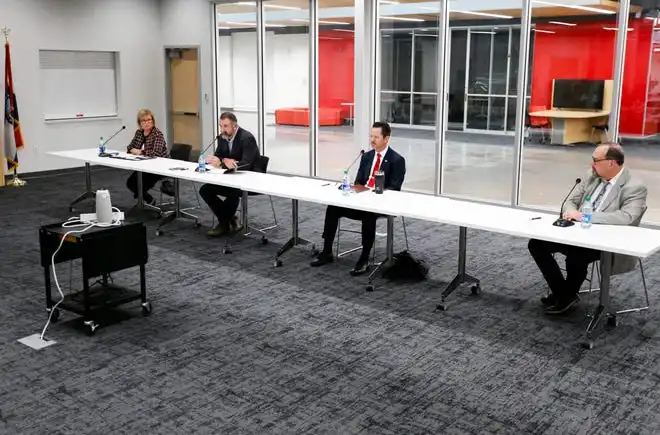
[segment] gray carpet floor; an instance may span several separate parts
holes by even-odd
[[[160,237],[155,236],[155,220],[148,221],[150,258],[147,267],[147,287],[155,312],[142,318],[138,303],[123,306],[113,314],[119,319],[87,338],[76,315],[65,312],[46,334],[58,344],[36,352],[16,340],[41,331],[46,318],[38,240],[38,226],[69,218],[68,203],[84,189],[81,171],[30,180],[24,189],[0,189],[1,250],[0,283],[0,433],[19,434],[201,433],[228,434],[336,433],[397,434],[547,433],[552,434],[619,433],[657,433],[660,426],[660,340],[654,328],[659,319],[656,290],[660,277],[658,257],[645,260],[653,307],[648,313],[627,315],[588,352],[579,346],[587,321],[584,313],[595,305],[598,295],[585,295],[573,313],[556,319],[543,316],[539,301],[546,288],[526,249],[526,240],[479,232],[468,233],[468,272],[482,279],[483,294],[474,297],[466,287],[452,295],[448,312],[435,311],[441,289],[452,279],[456,268],[457,228],[416,221],[407,221],[412,253],[430,264],[429,280],[415,285],[395,285],[380,281],[374,293],[365,293],[365,279],[347,275],[356,259],[353,255],[320,269],[309,268],[309,253],[296,249],[285,255],[283,268],[272,268],[273,255],[290,234],[290,202],[276,198],[279,226],[266,246],[249,237],[234,244],[233,254],[222,255],[222,241],[212,240],[186,222],[175,223]],[[95,187],[110,188],[114,205],[127,211],[134,203],[123,185],[128,174],[112,170],[94,170]],[[614,278],[613,302],[620,307],[643,304],[639,273]],[[301,236],[319,242],[324,208],[301,203]],[[81,289],[79,262],[57,266],[64,292]],[[265,225],[272,219],[267,197],[250,198],[251,216]],[[137,269],[113,274],[114,283],[138,288]],[[190,183],[183,184],[186,203],[196,202]],[[342,235],[342,246],[348,248],[358,243],[355,235]],[[204,209],[199,211],[207,228],[211,222],[211,215]],[[396,250],[404,248],[397,221]],[[384,251],[384,238],[377,239],[378,253]],[[77,211],[92,211],[91,203]]]

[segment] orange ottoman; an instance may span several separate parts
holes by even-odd
[[[284,125],[309,126],[309,108],[295,107],[293,108],[286,108],[276,109],[275,114],[275,121],[277,125]],[[321,126],[333,126],[342,125],[343,119],[340,108],[319,108],[318,112],[319,124]]]

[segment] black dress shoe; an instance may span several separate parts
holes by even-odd
[[[322,266],[326,264],[332,263],[334,260],[333,256],[330,254],[326,254],[320,253],[314,261],[312,261],[310,265],[313,267],[317,267]]]
[[[566,312],[574,305],[579,301],[579,297],[576,295],[564,300],[560,300],[554,305],[546,308],[545,311],[546,314],[553,315],[562,314]]]
[[[548,295],[541,297],[541,303],[545,306],[549,307],[555,305],[557,301],[553,293],[548,294]]]
[[[364,263],[358,262],[354,268],[350,271],[350,275],[353,276],[359,276],[365,274],[368,270],[368,263],[366,262]]]

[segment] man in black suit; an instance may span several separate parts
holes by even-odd
[[[260,152],[254,137],[250,132],[238,126],[236,116],[230,112],[223,112],[220,117],[220,123],[221,135],[217,137],[218,143],[214,155],[206,158],[207,163],[217,168],[249,170],[253,170],[260,156]],[[204,184],[200,190],[200,195],[209,206],[218,220],[218,224],[212,229],[207,232],[207,236],[214,237],[221,236],[231,231],[239,231],[241,228],[235,215],[243,192],[239,189],[211,184]]]
[[[354,182],[354,190],[360,192],[373,189],[374,185],[374,173],[379,170],[384,171],[384,189],[400,190],[404,180],[406,170],[405,165],[405,159],[388,145],[391,134],[391,127],[386,122],[375,122],[372,127],[371,136],[371,142],[372,150],[364,154],[361,159],[359,169]],[[324,243],[323,251],[319,255],[310,265],[316,267],[331,263],[334,259],[332,253],[332,247],[340,218],[344,217],[362,222],[362,252],[356,266],[349,272],[353,276],[358,276],[368,271],[369,256],[376,236],[376,220],[380,215],[375,213],[333,206],[327,206],[323,235]]]

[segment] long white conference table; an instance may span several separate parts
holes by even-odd
[[[596,339],[603,330],[605,321],[612,313],[610,306],[610,285],[612,254],[623,254],[643,258],[648,257],[660,250],[660,230],[628,226],[594,225],[588,229],[582,229],[579,224],[564,228],[551,225],[558,215],[493,205],[483,204],[409,192],[387,191],[379,195],[369,191],[347,195],[338,190],[336,184],[316,179],[241,171],[227,175],[221,170],[215,169],[205,173],[196,172],[197,163],[160,158],[137,161],[122,151],[106,151],[110,153],[117,153],[117,158],[99,157],[97,148],[48,153],[49,155],[85,162],[87,189],[91,193],[91,164],[141,172],[153,173],[173,178],[177,186],[179,180],[187,180],[199,183],[210,183],[292,200],[292,238],[278,251],[276,263],[281,255],[299,242],[298,225],[298,202],[302,201],[349,208],[377,213],[388,216],[388,260],[392,258],[393,217],[398,216],[457,226],[459,231],[458,273],[442,294],[438,309],[445,310],[447,297],[462,284],[473,284],[473,291],[479,291],[480,281],[466,272],[467,228],[526,238],[531,238],[589,248],[601,251],[600,299],[586,332],[585,347],[592,348]]]

